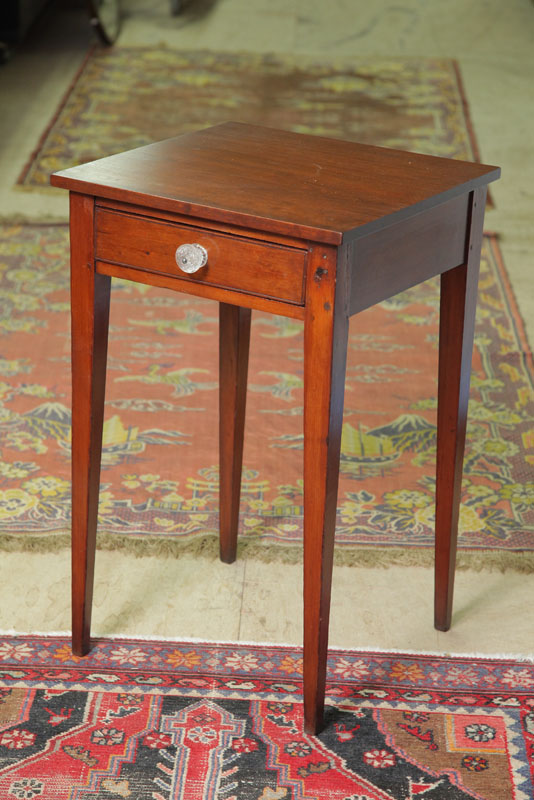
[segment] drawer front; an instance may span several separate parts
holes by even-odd
[[[97,260],[128,266],[148,272],[170,275],[187,281],[241,291],[296,304],[303,304],[306,251],[297,248],[263,242],[170,222],[149,219],[125,213],[98,208],[96,218],[95,256]],[[175,255],[177,248],[184,244],[199,244],[208,252],[207,264],[191,275],[178,268]]]

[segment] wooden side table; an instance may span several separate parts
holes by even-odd
[[[52,184],[70,190],[71,222],[73,420],[73,512],[72,535],[73,651],[80,656],[89,651],[111,277],[119,277],[217,300],[220,304],[220,549],[223,562],[235,560],[240,487],[251,309],[257,309],[304,320],[304,708],[306,732],[318,732],[323,722],[328,627],[349,316],[433,276],[441,274],[437,467],[435,625],[443,631],[450,627],[462,466],[486,185],[499,177],[499,168],[232,123],[226,123],[53,174]]]

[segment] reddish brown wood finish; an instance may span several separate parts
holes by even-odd
[[[442,274],[439,388],[436,532],[436,626],[445,629],[450,625],[458,514],[477,283],[486,184],[500,176],[498,168],[229,123],[67,170],[52,177],[52,184],[71,189],[73,381],[73,641],[76,654],[86,653],[89,643],[104,392],[110,276],[117,276],[220,301],[220,339],[221,559],[235,559],[240,487],[251,308],[304,319],[304,698],[306,732],[316,733],[322,726],[348,322],[349,315],[434,275]],[[183,241],[209,243],[212,261],[205,275],[185,277],[168,260]]]
[[[350,276],[347,247],[338,250],[315,247],[309,264],[304,337],[304,648],[304,715],[306,732],[315,733],[322,728],[335,526],[349,314]]]
[[[84,656],[89,650],[100,471],[110,296],[110,277],[95,274],[93,246],[93,198],[72,193],[70,198],[71,262],[72,404],[72,597],[73,653]]]
[[[270,232],[267,236],[265,231],[258,230],[248,227],[244,228],[224,222],[188,216],[183,214],[146,207],[143,212],[143,218],[159,221],[165,220],[180,225],[185,225],[206,231],[212,231],[233,236],[249,238],[263,243],[268,242],[298,249],[306,249],[304,241],[300,238]],[[107,209],[137,215],[139,214],[140,207],[133,204],[112,200],[97,198],[96,203],[96,209]]]
[[[54,185],[100,197],[204,219],[338,245],[354,236],[366,235],[494,180],[499,176],[499,168],[477,164],[230,122],[78,166],[53,175],[51,180]]]
[[[239,238],[204,230],[198,227],[182,225],[142,218],[138,216],[99,209],[96,215],[96,259],[111,263],[117,263],[140,269],[145,273],[152,272],[174,276],[186,281],[233,289],[298,304],[303,304],[304,272],[306,253],[303,249],[291,248],[269,243],[261,243],[244,236]],[[204,247],[209,255],[207,265],[194,274],[186,274],[176,265],[175,254],[177,247],[186,243],[197,243]]]
[[[441,275],[438,398],[436,512],[435,601],[435,628],[445,631],[449,629],[451,622],[463,459],[466,429],[478,281],[486,192],[484,187],[471,193],[469,235],[465,263]]]
[[[185,281],[180,278],[140,270],[120,265],[96,261],[96,271],[101,274],[169,289],[222,302],[235,303],[249,308],[298,319],[304,320],[304,307],[254,295],[246,295],[239,292],[190,281]]]
[[[232,563],[236,557],[241,479],[249,350],[251,315],[250,309],[220,303],[219,367],[220,380],[219,403],[220,481],[220,555],[222,562]]]
[[[359,239],[355,243],[358,264],[352,284],[350,314],[354,314],[425,280],[461,263],[464,258],[468,215],[468,195],[464,195],[420,213],[409,219]]]

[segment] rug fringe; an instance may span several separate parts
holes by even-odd
[[[30,533],[16,534],[0,534],[0,550],[7,552],[18,552],[53,553],[67,549],[70,545],[70,534],[62,531],[50,531],[49,533],[37,534]]]
[[[219,557],[219,544],[217,533],[180,541],[156,539],[145,537],[133,539],[128,535],[100,533],[97,540],[97,549],[108,551],[118,551],[138,557],[149,556],[171,558],[187,555],[214,560]],[[434,552],[432,548],[414,550],[399,548],[356,547],[350,549],[339,546],[335,549],[334,563],[339,566],[387,569],[396,566],[432,568],[434,564]],[[510,571],[525,574],[534,573],[534,553],[525,551],[466,551],[458,550],[457,569],[462,570],[497,572],[503,573]],[[9,552],[58,552],[70,547],[70,534],[63,531],[44,534],[0,534],[0,549]],[[242,537],[238,542],[238,558],[247,558],[265,563],[302,564],[302,546],[265,545],[258,539]]]
[[[67,103],[72,91],[86,68],[92,55],[96,50],[96,45],[91,45],[89,48],[70,83],[53,115],[45,129],[42,133],[35,147],[19,175],[15,185],[22,185],[44,143],[49,135],[54,125],[58,120]]]
[[[4,227],[11,226],[51,227],[64,227],[68,230],[69,222],[67,216],[56,214],[43,214],[27,215],[19,212],[19,213],[10,214],[6,215],[0,214],[0,225]]]

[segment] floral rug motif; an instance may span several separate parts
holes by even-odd
[[[215,554],[218,525],[218,310],[217,303],[125,281],[113,281],[99,525],[99,546],[156,552],[207,551]],[[338,560],[344,564],[431,560],[433,546],[437,352],[439,282],[430,281],[351,318],[336,536]],[[4,227],[0,243],[1,332],[0,369],[0,544],[6,548],[54,548],[67,545],[70,522],[70,358],[67,226]],[[484,238],[460,526],[460,545],[465,563],[473,565],[477,552],[484,564],[503,563],[527,570],[534,567],[534,369],[495,238]],[[240,550],[271,561],[300,559],[302,538],[302,322],[255,312],[253,318],[240,525]]]
[[[17,182],[28,188],[48,188],[50,173],[60,169],[232,119],[232,120],[469,160],[477,158],[476,146],[471,134],[457,66],[450,59],[360,59],[328,64],[299,56],[298,60],[287,56],[203,52],[121,47],[91,52]]]
[[[282,646],[114,640],[97,640],[91,653],[83,659],[72,657],[68,639],[56,636],[0,637],[0,796],[5,799],[74,800],[221,800],[460,800],[529,800],[534,794],[534,667],[530,662],[334,650],[329,654],[325,729],[316,737],[302,733],[302,661],[300,649]]]

